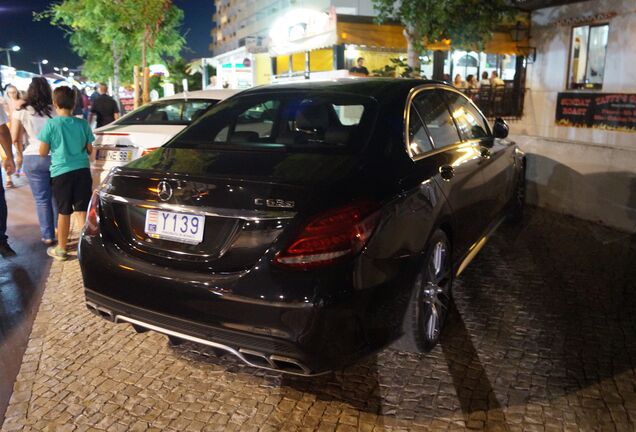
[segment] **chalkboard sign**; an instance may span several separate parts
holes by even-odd
[[[561,126],[567,126],[597,128],[630,132],[636,132],[636,94],[577,93],[559,93],[557,98],[556,123]]]

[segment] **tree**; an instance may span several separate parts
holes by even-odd
[[[411,67],[401,58],[390,58],[391,64],[386,65],[380,69],[376,69],[372,71],[373,76],[390,77],[399,77],[406,78],[412,76],[413,71],[418,72],[420,70],[415,70]]]
[[[419,54],[424,48],[425,42],[440,42],[446,40],[452,41],[453,46],[470,50],[482,50],[484,45],[492,36],[493,32],[504,20],[513,18],[518,11],[509,4],[508,0],[373,0],[373,4],[378,12],[378,19],[380,23],[389,20],[399,20],[405,27],[404,34],[407,41],[407,48],[408,52],[407,61],[408,65],[414,69],[419,69]]]
[[[177,57],[185,42],[178,30],[183,19],[183,12],[168,0],[65,0],[34,16],[37,20],[48,19],[52,24],[60,27],[67,32],[72,47],[84,60],[85,75],[97,80],[105,80],[112,76],[114,87],[119,88],[122,70],[132,71],[132,66],[140,62],[161,61],[163,57]],[[145,16],[138,11],[141,6],[149,15]],[[128,75],[124,82],[131,82],[132,75]],[[157,17],[159,9],[163,14],[161,18]]]

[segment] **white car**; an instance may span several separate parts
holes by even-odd
[[[121,166],[158,148],[217,103],[239,92],[239,90],[219,89],[197,91],[182,93],[160,99],[145,105],[123,116],[114,122],[94,130],[95,139],[93,157],[91,161],[91,170],[94,185],[99,184],[114,167]]]

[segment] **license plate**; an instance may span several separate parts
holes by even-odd
[[[150,238],[163,239],[183,243],[196,245],[202,242],[205,222],[205,217],[196,215],[163,211],[159,210],[147,210],[145,222],[145,232]]]
[[[127,162],[132,160],[132,151],[108,150],[99,150],[97,153],[97,159],[100,160],[112,162]]]

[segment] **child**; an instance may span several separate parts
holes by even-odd
[[[89,156],[92,151],[92,143],[95,139],[87,121],[72,116],[75,100],[73,90],[65,85],[54,90],[53,95],[53,102],[58,116],[47,121],[44,127],[37,137],[41,142],[39,152],[41,156],[47,156],[50,150],[51,160],[52,193],[58,207],[58,245],[47,248],[47,254],[57,260],[63,261],[67,259],[66,247],[70,228],[70,217],[73,212],[77,213],[77,218],[83,223],[92,193],[92,180],[89,166]]]

